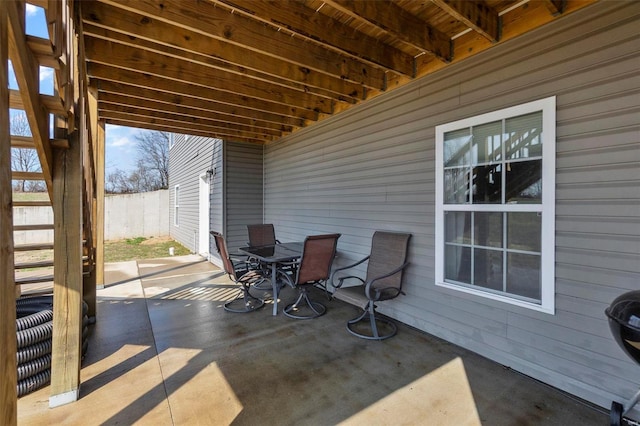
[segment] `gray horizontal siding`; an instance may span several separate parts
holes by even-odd
[[[263,146],[255,144],[247,144],[227,142],[225,146],[225,236],[230,251],[236,251],[238,247],[244,246],[248,241],[246,225],[256,223],[263,223]]]
[[[640,287],[640,84],[639,2],[601,2],[526,35],[441,71],[265,147],[265,221],[275,223],[280,241],[294,241],[314,233],[340,232],[338,264],[344,264],[368,254],[371,236],[377,228],[413,233],[405,289],[408,295],[379,305],[381,311],[411,325],[465,347],[607,408],[613,400],[628,400],[640,383],[640,369],[614,344],[603,310],[618,294]],[[557,96],[556,245],[556,314],[550,315],[434,286],[435,125],[542,98]]]
[[[169,152],[170,225],[170,235],[176,240],[193,252],[198,251],[199,233],[199,185],[200,175],[215,166],[221,171],[220,161],[221,142],[215,139],[193,136],[175,135],[175,143]],[[222,173],[216,173],[211,183],[211,218],[221,217],[220,208]],[[174,214],[174,189],[176,185],[180,185],[179,225],[175,227]],[[214,229],[218,222],[212,221],[209,229]]]

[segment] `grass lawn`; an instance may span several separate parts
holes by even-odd
[[[12,197],[14,201],[48,201],[49,197],[48,193],[44,192],[24,192],[26,193],[18,192],[13,192]]]
[[[146,259],[160,258],[169,256],[169,248],[174,246],[174,255],[178,256],[190,254],[190,251],[179,243],[167,237],[152,238],[137,237],[123,240],[105,241],[104,245],[105,255],[105,262],[115,262]]]

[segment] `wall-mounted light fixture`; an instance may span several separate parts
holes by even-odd
[[[212,181],[213,178],[216,174],[216,169],[214,168],[206,170],[206,174],[207,176],[209,181]]]

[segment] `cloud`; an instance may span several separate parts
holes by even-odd
[[[111,140],[109,145],[113,147],[121,147],[128,146],[132,144],[132,142],[129,138],[125,136],[126,137],[122,137],[115,139]]]
[[[35,6],[28,3],[26,5],[26,13],[27,17],[29,17],[33,16],[38,13],[38,10],[39,8]]]
[[[53,79],[54,71],[54,69],[49,67],[39,66],[39,71],[40,81],[44,81],[46,80]]]

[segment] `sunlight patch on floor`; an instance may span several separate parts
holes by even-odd
[[[481,425],[479,417],[465,370],[463,362],[459,357],[441,367],[396,391],[341,423],[343,425],[359,425],[366,424],[389,425],[407,425],[426,424],[434,426],[441,425]]]
[[[174,424],[232,424],[233,420],[242,412],[243,406],[220,368],[216,362],[207,362],[200,357],[202,350],[178,348],[169,348],[159,355],[163,373],[168,391],[168,398],[173,418]]]

